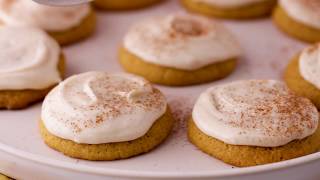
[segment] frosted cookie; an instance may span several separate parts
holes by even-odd
[[[240,46],[234,37],[222,24],[215,22],[203,17],[183,14],[177,14],[161,17],[156,17],[144,20],[131,27],[124,39],[123,45],[120,51],[120,62],[124,69],[132,73],[140,75],[152,82],[165,85],[177,86],[203,83],[223,78],[233,72],[236,66],[236,62],[241,53]]]
[[[280,82],[272,80],[244,80],[216,86],[210,88],[201,94],[194,107],[188,127],[188,135],[191,142],[204,152],[229,164],[240,167],[260,165],[287,160],[317,152],[320,147],[320,128],[318,127],[319,115],[316,107],[306,98],[298,96],[288,89],[286,85]]]
[[[139,77],[128,74],[109,74],[102,72],[88,72],[68,78],[51,91],[45,99],[42,108],[40,128],[42,137],[47,145],[71,157],[90,160],[114,160],[127,158],[148,152],[153,149],[163,141],[169,134],[173,125],[173,120],[164,95],[145,80]]]
[[[37,3],[31,0],[0,0],[0,21],[7,25],[29,25],[38,27],[46,31],[62,45],[69,44],[83,39],[91,35],[95,28],[95,13],[91,8],[89,4],[79,5],[80,6],[60,7],[55,7],[43,5]]]
[[[162,1],[163,0],[133,0],[135,1],[129,0],[94,0],[93,3],[97,8],[107,10],[126,10],[137,9],[149,6]]]
[[[182,3],[187,10],[205,15],[210,16],[219,17],[219,18],[242,19],[262,17],[269,15],[276,4],[277,0],[181,0]]]
[[[275,10],[273,14],[273,19],[275,23],[282,30],[288,34],[296,38],[307,42],[311,42],[311,43],[320,41],[320,0],[279,0],[279,4]]]
[[[64,59],[60,48],[57,42],[40,29],[29,27],[0,27],[0,104],[0,108],[14,109],[23,108],[34,102],[41,100],[50,90],[54,86],[61,81],[64,73]]]
[[[303,50],[302,53],[294,57],[291,61],[287,67],[285,72],[284,79],[290,89],[302,96],[306,97],[312,101],[317,107],[320,111],[320,53],[320,44],[316,44]]]

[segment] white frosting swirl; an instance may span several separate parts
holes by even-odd
[[[193,0],[194,2],[205,3],[211,5],[217,6],[225,8],[229,8],[240,7],[257,3],[267,1],[265,0]]]
[[[74,27],[80,24],[85,17],[89,14],[90,10],[90,5],[86,4],[82,5],[65,7],[55,7],[39,4],[31,0],[0,0],[0,21],[8,25],[30,25],[35,26],[48,31],[63,31]]]
[[[0,57],[0,90],[13,90],[36,89],[45,89],[61,81],[61,78],[58,69],[58,62],[60,58],[61,51],[59,46],[56,41],[49,37],[46,33],[39,29],[30,27],[9,27],[5,26],[0,28],[0,50],[1,48]]]
[[[215,22],[203,17],[191,15],[176,14],[160,17],[152,18],[141,22],[132,27],[124,39],[124,46],[129,52],[134,54],[145,61],[155,64],[163,66],[186,70],[195,70],[214,63],[238,57],[241,52],[240,46],[233,36],[222,24]]]
[[[301,76],[307,81],[312,84],[319,89],[320,89],[320,44],[318,44],[316,45],[305,49],[300,56],[299,61],[299,68]]]
[[[61,83],[48,94],[43,103],[41,116],[45,126],[50,133],[61,138],[71,140],[78,143],[93,144],[98,144],[127,141],[136,139],[146,134],[156,120],[165,113],[167,105],[165,98],[158,90],[154,89],[150,83],[139,77],[128,74],[109,74],[102,72],[90,72],[70,77]]]
[[[298,21],[312,27],[320,29],[320,1],[318,0],[280,0],[279,2],[281,7],[284,9],[289,16],[297,21]]]
[[[239,145],[259,146],[264,147],[275,147],[284,145],[296,139],[302,139],[314,133],[318,127],[319,115],[316,107],[308,99],[297,96],[288,90],[287,86],[280,82],[272,80],[248,80],[244,81],[238,81],[223,85],[215,86],[202,93],[196,103],[192,115],[193,119],[198,128],[204,133],[210,136],[220,140],[228,144]]]

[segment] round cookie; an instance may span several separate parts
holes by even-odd
[[[68,45],[82,40],[89,37],[90,35],[94,33],[96,25],[96,16],[94,11],[91,11],[89,15],[83,19],[81,23],[77,26],[71,28],[67,30],[59,32],[57,31],[49,31],[48,33],[55,39],[56,39],[59,44],[64,45]]]
[[[229,164],[239,167],[244,167],[253,166],[271,163],[287,160],[299,157],[313,153],[317,152],[320,148],[320,128],[318,127],[317,131],[313,135],[301,140],[297,140],[283,146],[277,147],[266,147],[244,146],[233,145],[227,144],[215,138],[209,136],[203,133],[194,123],[191,118],[188,122],[188,135],[190,142],[197,146],[200,150],[212,156]]]
[[[176,14],[163,17],[155,17],[137,24],[131,28],[125,37],[123,45],[119,51],[119,59],[120,63],[125,70],[131,73],[137,74],[144,77],[152,82],[164,85],[173,86],[183,86],[209,82],[226,77],[234,71],[238,58],[241,54],[241,50],[240,46],[231,33],[223,26],[206,18],[197,16],[181,14]]]
[[[270,14],[275,6],[277,1],[275,0],[263,0],[255,2],[256,1],[250,2],[252,3],[244,2],[240,2],[244,4],[242,4],[234,6],[220,6],[213,4],[209,4],[209,2],[204,2],[206,1],[201,2],[201,0],[181,0],[181,2],[186,9],[190,11],[208,16],[211,16],[220,18],[237,19],[242,19],[257,18],[266,16]],[[228,2],[223,2],[223,3],[227,3],[228,5]],[[218,2],[222,3],[222,1]]]
[[[10,178],[4,175],[0,174],[0,180],[10,180]]]
[[[153,88],[150,83],[139,77],[127,74],[109,74],[102,72],[90,72],[70,77],[56,87],[48,94],[43,103],[40,124],[40,132],[45,143],[50,147],[65,154],[65,155],[76,158],[97,161],[101,161],[123,159],[149,152],[163,142],[170,133],[173,126],[174,121],[168,106],[164,97],[159,90]]]
[[[118,1],[110,0],[94,0],[93,2],[94,6],[100,9],[107,10],[129,10],[143,8],[154,4],[163,1],[161,0],[133,0],[135,1],[129,0],[116,0]]]
[[[45,89],[37,90],[32,89],[20,90],[0,90],[0,109],[21,109],[26,107],[32,104],[42,100],[49,92],[55,85],[53,85]],[[57,67],[61,77],[64,77],[65,71],[65,60],[63,55],[62,54]]]
[[[96,24],[96,17],[95,13],[89,4],[85,4],[76,6],[64,7],[55,7],[39,4],[33,1],[27,0],[2,0],[0,3],[0,20],[3,24],[8,25],[28,25],[37,27],[42,29],[46,31],[54,38],[58,41],[60,45],[67,45],[83,39],[90,36],[94,32]],[[50,17],[49,19],[46,17]]]
[[[284,80],[289,88],[296,93],[301,96],[303,96],[311,100],[317,107],[320,111],[320,89],[316,87],[316,86],[304,79],[300,72],[299,67],[299,62],[301,55],[300,53],[299,55],[295,56],[290,62],[287,67],[284,74]]]
[[[58,43],[43,31],[39,29],[31,27],[11,27],[8,26],[0,28],[0,46],[3,51],[0,54],[1,63],[0,70],[0,108],[13,109],[17,109],[24,108],[33,103],[43,99],[48,92],[57,84],[62,80],[65,70],[65,60]]]
[[[304,22],[301,18],[301,20],[293,18],[292,15],[289,15],[287,10],[286,10],[280,5],[278,5],[275,9],[272,16],[273,18],[274,23],[284,32],[289,35],[293,37],[303,41],[312,43],[320,41],[320,25],[318,26],[314,26],[307,23],[307,21]],[[312,13],[317,13],[320,9],[318,10],[312,9],[314,8],[320,7],[320,6],[315,5],[311,5],[309,11],[315,11]],[[311,16],[309,21],[317,22],[316,21]],[[292,13],[297,15],[297,17],[304,17],[299,14],[292,12]],[[310,3],[303,3],[302,6],[306,6]],[[317,15],[319,20],[317,21],[320,21],[320,15]],[[292,4],[292,2],[287,2],[287,4]],[[319,3],[319,1],[314,1],[315,3]],[[291,8],[294,9],[296,8]]]
[[[284,83],[272,80],[243,80],[212,87],[202,93],[196,102],[190,119],[188,123],[188,135],[190,142],[204,152],[229,164],[236,166],[243,167],[267,164],[291,159],[317,152],[320,148],[320,130],[319,123],[320,117],[316,107],[308,99],[301,97],[290,91]]]
[[[139,75],[144,77],[150,81],[156,83],[171,86],[179,86],[196,84],[210,82],[216,80],[222,79],[230,74],[235,70],[237,62],[236,58],[232,59],[206,66],[196,70],[190,71],[173,68],[165,67],[158,65],[146,62],[135,55],[129,52],[125,48],[121,48],[119,56],[120,58],[120,63],[126,71]]]
[[[173,122],[171,113],[169,108],[166,113],[160,118],[156,121],[147,133],[143,136],[137,139],[130,141],[113,143],[97,144],[84,144],[76,143],[72,141],[60,138],[49,133],[43,124],[41,120],[40,125],[40,130],[42,137],[47,145],[54,149],[63,153],[68,156],[76,158],[89,160],[96,161],[100,161],[113,160],[124,159],[148,152],[157,147],[160,143],[164,141],[169,134],[173,126]]]

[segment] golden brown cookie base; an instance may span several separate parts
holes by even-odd
[[[53,85],[53,86],[46,89],[38,90],[0,90],[0,109],[19,109],[24,108],[31,104],[39,101],[43,99],[46,95],[55,85]],[[61,57],[57,68],[58,68],[59,71],[61,76],[63,77],[65,72],[65,60],[63,55],[61,55]]]
[[[114,160],[123,159],[149,152],[165,140],[170,133],[173,126],[174,121],[171,114],[169,108],[166,113],[156,121],[153,125],[145,135],[135,140],[124,142],[115,143],[97,144],[93,145],[87,144],[79,144],[72,141],[63,139],[53,135],[49,133],[42,122],[40,122],[40,132],[46,144],[50,147],[65,154],[65,155],[76,158],[97,161]]]
[[[299,69],[299,55],[297,55],[291,61],[288,65],[285,71],[284,76],[284,80],[289,88],[297,94],[301,96],[303,96],[311,100],[316,106],[320,111],[320,90],[316,87],[304,79],[301,75]]]
[[[267,147],[244,146],[233,145],[227,144],[217,139],[211,137],[203,133],[195,124],[191,118],[188,123],[188,136],[190,141],[201,150],[206,153],[229,164],[240,167],[244,167],[251,166],[260,165],[282,161],[291,159],[307,155],[313,153],[317,152],[320,148],[320,128],[311,136],[307,137],[302,140],[297,140],[293,141],[286,145],[278,147],[273,147],[265,148]]]
[[[12,180],[10,178],[4,175],[0,174],[0,180]]]
[[[257,18],[266,16],[270,14],[271,14],[272,10],[276,4],[277,0],[268,0],[250,5],[234,8],[225,8],[217,7],[200,2],[196,2],[193,0],[181,0],[181,2],[186,9],[192,12],[194,12],[202,14],[207,16],[211,16],[215,17],[233,19],[242,19]]]
[[[119,54],[120,59],[120,63],[126,71],[139,75],[144,77],[151,82],[171,86],[180,86],[197,84],[204,83],[216,80],[223,78],[227,76],[233,72],[236,66],[236,59],[232,59],[221,62],[216,63],[193,71],[181,70],[173,68],[165,67],[154,64],[149,63],[141,59],[133,54],[129,52],[124,48],[121,48]]]
[[[289,35],[298,39],[304,41],[312,43],[320,41],[320,29],[318,29],[308,26],[293,19],[279,6],[277,7],[276,7],[273,13],[273,20],[276,25],[283,31]]]
[[[97,9],[108,10],[129,10],[143,8],[154,4],[160,2],[164,0],[95,0],[93,3],[95,7],[99,8]]]
[[[84,18],[80,25],[77,26],[72,28],[65,31],[57,32],[47,32],[61,45],[66,45],[79,41],[88,37],[94,32],[96,25],[96,16],[94,11],[92,9],[91,12],[86,18]]]

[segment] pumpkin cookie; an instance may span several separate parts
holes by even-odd
[[[273,14],[273,19],[276,25],[282,30],[288,34],[294,37],[303,41],[314,43],[320,41],[320,0],[280,0],[278,5]]]
[[[0,53],[0,108],[15,109],[23,108],[44,98],[44,97],[50,90],[54,86],[61,81],[64,74],[64,58],[57,42],[40,29],[29,27],[2,27],[0,30],[0,49],[3,49]]]
[[[286,85],[280,82],[272,80],[245,80],[217,86],[210,88],[201,94],[194,107],[188,127],[188,137],[191,142],[204,152],[225,162],[232,165],[242,167],[259,165],[277,162],[291,159],[317,152],[320,148],[320,141],[319,114],[316,107],[308,99],[298,96],[289,90]]]
[[[311,47],[305,49],[301,54],[294,57],[291,61],[287,67],[284,75],[284,79],[289,88],[294,91],[294,92],[311,100],[317,107],[320,111],[320,68],[319,69],[320,61],[320,43]]]
[[[238,43],[230,32],[221,24],[217,22],[213,22],[206,18],[197,16],[181,14],[176,14],[163,17],[152,18],[141,22],[132,27],[124,39],[123,47],[120,50],[120,62],[126,71],[143,76],[150,81],[155,83],[172,86],[190,85],[208,82],[223,78],[232,73],[236,66],[236,62],[241,53],[241,49]]]
[[[89,72],[82,74],[70,77],[53,89],[44,100],[41,117],[40,128],[41,135],[48,146],[61,152],[68,156],[82,159],[99,161],[106,160],[114,160],[127,158],[148,152],[164,141],[171,131],[173,124],[173,119],[167,105],[165,98],[160,91],[152,87],[150,83],[139,77],[128,74],[109,74],[102,72]]]
[[[41,28],[46,31],[62,45],[66,45],[83,39],[87,37],[92,34],[95,28],[96,20],[95,14],[90,5],[86,4],[77,6],[63,7],[55,7],[43,5],[29,0],[2,0],[0,3],[0,21],[7,25],[30,25]]]
[[[4,175],[0,174],[0,180],[12,180],[10,178]]]
[[[205,15],[217,17],[221,18],[238,19],[243,19],[263,17],[269,15],[276,4],[277,0],[239,0],[235,1],[223,0],[181,0],[182,3],[187,10]]]
[[[163,1],[161,0],[133,0],[135,1],[129,0],[94,0],[93,4],[98,8],[100,9],[109,10],[127,10],[143,8],[154,4]]]

